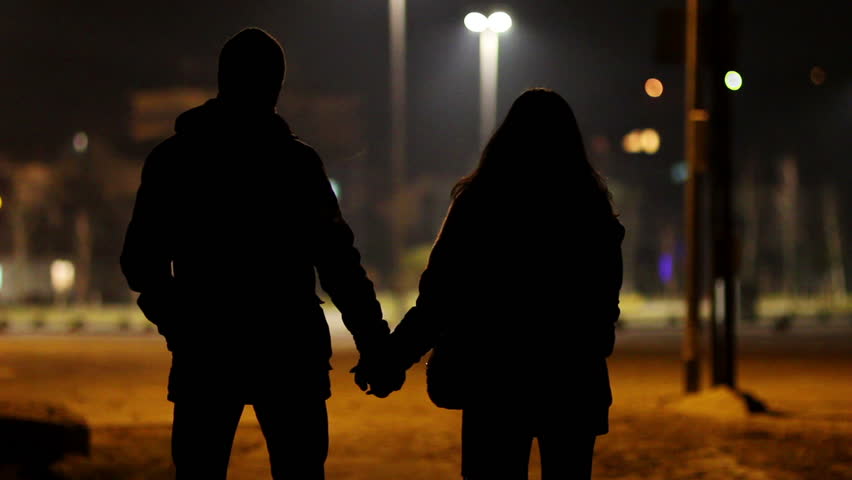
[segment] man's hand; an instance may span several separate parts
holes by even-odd
[[[393,368],[386,368],[380,367],[375,377],[371,378],[370,385],[371,389],[367,391],[367,395],[374,395],[380,398],[385,398],[392,393],[401,389],[406,379],[406,374],[405,370]]]
[[[366,362],[363,358],[358,364],[349,371],[355,375],[354,379],[359,388],[364,391],[369,395],[374,395],[380,398],[385,398],[393,392],[401,389],[406,379],[406,374],[404,369],[396,367],[389,362],[379,363],[375,358]]]
[[[163,289],[163,290],[152,292],[144,292],[140,294],[137,300],[137,304],[147,319],[157,327],[158,333],[164,337],[167,343],[168,350],[174,352],[177,345],[184,343],[181,337],[182,332],[176,319],[184,319],[180,308],[180,304],[174,291],[170,289]]]

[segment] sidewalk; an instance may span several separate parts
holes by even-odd
[[[852,355],[847,337],[781,337],[783,341],[767,336],[746,337],[741,344],[740,386],[762,399],[780,415],[720,418],[686,414],[666,407],[682,395],[678,335],[622,334],[610,363],[615,402],[611,414],[611,433],[598,439],[595,461],[595,479],[643,479],[852,480]],[[66,479],[170,479],[169,428],[171,405],[164,399],[169,357],[162,342],[148,337],[43,337],[9,336],[0,338],[4,374],[0,378],[0,392],[7,397],[58,400],[86,418],[92,428],[92,457],[66,460],[60,469]],[[348,369],[358,361],[354,353],[338,343],[333,361],[332,382],[333,395],[328,405],[331,422],[331,447],[327,464],[328,480],[424,480],[459,478],[459,412],[436,409],[426,398],[422,364],[413,367],[403,390],[383,400],[365,396],[352,382]],[[230,480],[270,479],[262,435],[248,409],[234,445]],[[539,478],[534,451],[532,480]],[[566,385],[570,389],[570,372],[566,372]]]

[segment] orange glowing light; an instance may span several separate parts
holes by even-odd
[[[633,130],[627,134],[623,137],[622,146],[626,153],[638,153],[642,151],[641,135],[639,130]]]
[[[661,140],[658,132],[655,129],[649,128],[639,132],[639,141],[641,150],[648,155],[656,154],[660,147]]]
[[[656,98],[661,96],[664,90],[662,82],[658,79],[654,78],[649,78],[645,83],[645,91],[647,95],[651,97]]]

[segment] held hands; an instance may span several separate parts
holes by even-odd
[[[384,366],[375,366],[365,367],[364,362],[358,362],[360,363],[349,371],[355,374],[355,382],[362,391],[366,391],[367,395],[374,395],[380,398],[385,398],[395,391],[400,390],[405,381],[405,371],[400,369],[391,369]]]
[[[354,380],[360,389],[370,395],[374,395],[380,398],[385,398],[393,392],[401,389],[406,379],[405,369],[396,363],[390,354],[389,344],[385,343],[381,347],[362,354],[358,364],[349,371],[354,374]]]

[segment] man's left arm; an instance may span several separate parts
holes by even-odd
[[[313,263],[316,268],[321,286],[341,313],[344,325],[352,334],[359,352],[363,354],[372,350],[386,340],[390,330],[388,324],[384,319],[381,307],[376,297],[374,286],[362,265],[360,253],[354,244],[354,234],[344,218],[321,161],[317,154],[309,149],[309,185],[313,194],[317,216],[313,220],[312,251]]]
[[[156,325],[160,333],[169,338],[171,323],[175,301],[174,280],[171,270],[172,253],[170,246],[171,234],[165,184],[167,172],[164,163],[168,159],[161,156],[157,148],[147,158],[144,165],[133,211],[126,233],[120,259],[120,266],[130,289],[140,293],[138,304],[147,319]]]

